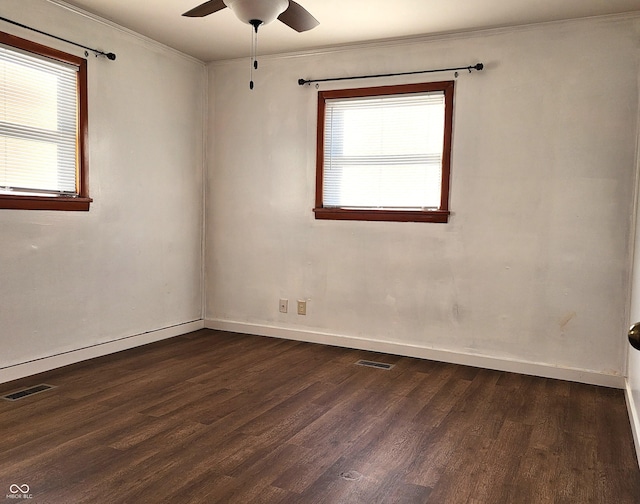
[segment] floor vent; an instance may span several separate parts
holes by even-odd
[[[23,398],[29,396],[54,388],[54,386],[45,384],[41,384],[36,386],[25,389],[3,396],[2,398],[9,401],[15,401]]]
[[[359,360],[361,361],[356,362],[357,365],[376,368],[381,369],[388,370],[392,368],[393,366],[392,364],[363,360]]]

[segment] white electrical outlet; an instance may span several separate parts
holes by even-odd
[[[280,299],[279,302],[279,311],[282,313],[287,313],[288,311],[288,300],[286,299]]]
[[[298,300],[297,303],[297,311],[298,315],[306,315],[306,312],[307,304],[306,300]]]

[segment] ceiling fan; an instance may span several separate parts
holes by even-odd
[[[256,32],[259,26],[267,24],[277,19],[298,32],[303,32],[316,27],[319,23],[310,13],[294,0],[210,0],[182,14],[187,17],[203,17],[229,7],[240,20],[253,26]]]
[[[251,54],[251,68],[250,89],[254,88],[253,75],[253,69],[258,69],[258,64],[255,58],[257,47],[257,38],[258,28],[277,19],[298,32],[308,31],[316,27],[319,23],[310,13],[294,0],[209,0],[186,12],[181,16],[190,17],[204,17],[228,7],[233,11],[237,18],[253,27]]]

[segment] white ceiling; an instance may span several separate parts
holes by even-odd
[[[258,54],[288,53],[344,44],[510,26],[557,20],[640,11],[640,0],[297,0],[304,7],[320,21],[320,25],[311,31],[298,33],[277,21],[260,28]],[[185,18],[180,15],[205,0],[64,0],[69,4],[109,20],[206,62],[248,56],[251,42],[251,27],[240,22],[228,8],[203,18]]]

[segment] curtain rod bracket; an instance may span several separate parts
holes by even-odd
[[[35,32],[73,45],[85,49],[85,57],[89,56],[87,51],[90,51],[94,53],[96,57],[103,56],[112,61],[116,59],[116,55],[111,52],[108,53],[100,50],[91,48],[77,43],[40,30],[6,18],[0,16],[0,20],[4,21],[9,23]]]
[[[433,73],[454,71],[457,78],[457,70],[468,70],[470,74],[473,70],[480,71],[484,69],[484,64],[479,62],[475,65],[451,68],[416,71],[396,73],[357,76],[317,79],[305,79],[301,78],[297,80],[300,86],[307,84],[332,81],[337,81],[362,79],[400,76],[427,73]]]

